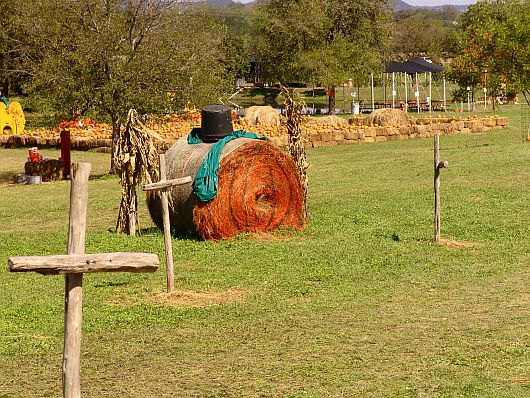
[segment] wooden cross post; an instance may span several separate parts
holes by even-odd
[[[436,242],[440,241],[441,220],[440,191],[440,169],[448,167],[448,161],[443,160],[439,160],[439,134],[435,134],[434,139],[434,180],[435,202],[435,212],[434,233],[434,237]]]
[[[159,163],[160,181],[155,183],[143,185],[143,191],[152,191],[161,190],[161,201],[163,221],[163,226],[166,258],[167,280],[167,292],[170,293],[174,291],[174,268],[172,248],[168,198],[168,190],[174,186],[180,185],[192,182],[191,176],[187,176],[182,178],[167,180],[165,157],[164,154],[159,154]]]
[[[82,312],[82,283],[83,273],[94,272],[153,272],[159,267],[158,255],[146,253],[120,253],[84,254],[85,246],[86,219],[88,190],[88,179],[91,165],[84,163],[75,163],[71,170],[70,210],[67,255],[23,257],[11,257],[8,261],[9,271],[14,272],[32,271],[45,275],[65,274],[64,341],[62,374],[63,398],[77,398],[81,397],[80,386],[80,356]]]

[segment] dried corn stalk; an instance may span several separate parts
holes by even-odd
[[[158,154],[154,140],[163,140],[161,136],[154,132],[147,129],[138,119],[137,112],[132,109],[129,112],[125,128],[120,133],[114,155],[120,176],[120,182],[122,186],[122,198],[120,206],[116,228],[117,232],[121,233],[125,232],[134,237],[136,230],[140,231],[137,212],[137,199],[136,188],[141,184],[151,183],[159,180],[158,158]]]
[[[287,120],[287,127],[289,139],[289,153],[297,167],[303,191],[303,216],[305,221],[308,221],[307,202],[308,179],[307,170],[310,166],[307,160],[306,155],[304,142],[302,136],[301,126],[302,122],[302,117],[301,112],[305,105],[303,101],[304,100],[296,99],[294,89],[289,89],[283,85],[280,87],[285,98],[285,109]]]

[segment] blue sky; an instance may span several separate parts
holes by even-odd
[[[403,0],[407,3],[411,5],[417,5],[415,6],[421,5],[425,6],[442,5],[450,5],[448,4],[457,5],[464,5],[473,4],[477,2],[477,0]],[[241,3],[247,3],[254,0],[233,0]]]

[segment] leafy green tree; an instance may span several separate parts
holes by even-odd
[[[428,8],[415,8],[405,9],[398,11],[394,12],[394,18],[398,21],[411,18],[417,18],[427,20],[437,20],[446,22],[451,24],[457,20],[461,13],[456,7],[447,5],[440,8],[436,8],[432,9]]]
[[[251,31],[250,16],[250,12],[251,8],[239,3],[232,3],[227,6],[220,6],[204,3],[199,3],[198,7],[192,7],[187,10],[187,14],[200,15],[204,15],[224,26],[227,30],[228,35],[225,39],[223,46],[225,50],[225,63],[233,74],[238,77],[244,77],[248,75],[250,71],[249,44]]]
[[[243,37],[249,34],[251,29],[251,17],[252,7],[239,3],[233,2],[226,6],[211,4],[213,3],[201,3],[196,7],[190,8],[188,12],[201,12],[228,27],[229,33],[234,37]]]
[[[155,112],[189,103],[199,106],[209,102],[215,102],[223,92],[231,90],[234,76],[227,59],[227,29],[207,17],[196,15],[187,15],[180,6],[181,1],[161,0],[29,0],[21,6],[19,18],[27,36],[34,40],[27,50],[32,76],[30,91],[48,98],[59,113],[70,117],[91,114],[107,117],[112,123],[114,141],[119,133],[120,125],[131,107],[143,112]]]
[[[421,13],[416,13],[407,18],[398,18],[395,23],[394,31],[392,37],[393,59],[398,59],[407,60],[419,56],[425,56],[437,62],[441,61],[450,51],[450,35],[455,28],[453,22],[437,18],[435,13]]]
[[[366,0],[272,0],[258,5],[255,19],[256,39],[254,47],[257,58],[271,81],[278,81],[282,83],[299,82],[327,86],[329,97],[329,108],[331,113],[335,113],[335,102],[334,87],[352,77],[380,69],[388,53],[389,34],[390,30],[389,2],[385,0],[370,1]]]
[[[14,0],[2,0],[0,3],[0,89],[4,95],[8,95],[10,87],[14,85],[19,85],[23,77],[27,75],[27,71],[24,69],[23,54],[23,48],[24,38],[17,26],[16,13],[16,8],[17,2]]]
[[[501,89],[507,92],[522,92],[530,107],[530,2],[526,0],[496,0],[494,1],[481,1],[469,7],[460,20],[458,32],[455,37],[455,51],[456,55],[451,64],[450,75],[461,87],[483,85],[489,90],[490,94],[496,96]]]

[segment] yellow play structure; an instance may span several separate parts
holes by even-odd
[[[20,103],[16,102],[11,102],[7,107],[4,102],[0,101],[0,134],[6,134],[4,133],[19,135],[23,134],[24,130],[25,123],[25,119],[23,111]]]

